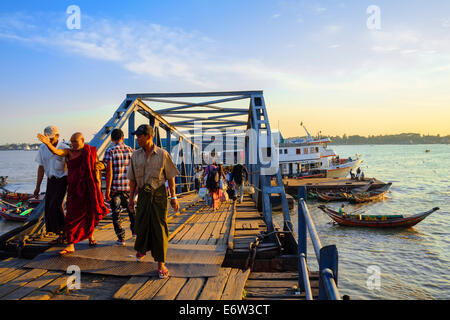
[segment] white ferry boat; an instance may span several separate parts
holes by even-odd
[[[295,139],[286,141],[279,144],[279,159],[280,169],[283,176],[304,178],[311,177],[326,177],[330,178],[339,177],[346,177],[349,173],[351,169],[354,169],[360,165],[362,161],[361,156],[356,154],[355,157],[341,158],[332,150],[327,148],[327,144],[331,142],[331,138],[323,138],[313,139],[309,133],[305,126],[303,126],[307,134],[306,139]]]

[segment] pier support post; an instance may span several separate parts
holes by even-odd
[[[325,280],[324,270],[329,269],[332,273],[332,277],[337,287],[338,281],[338,253],[336,245],[331,245],[320,248],[319,275],[319,300],[326,300],[330,298],[327,295],[327,290]]]

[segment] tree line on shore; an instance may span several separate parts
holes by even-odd
[[[370,144],[450,144],[450,135],[445,136],[441,136],[438,134],[434,136],[432,135],[423,135],[416,133],[401,133],[403,134],[387,135],[368,135],[370,136],[351,135],[347,136],[345,133],[343,136],[328,136],[331,140],[330,144],[337,145],[347,145]]]

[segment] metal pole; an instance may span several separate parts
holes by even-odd
[[[315,252],[317,259],[320,264],[320,251],[322,247],[320,240],[313,222],[309,211],[306,205],[304,200],[300,200],[299,203],[302,208],[303,213],[304,211],[305,218],[308,228],[308,229],[312,242]]]

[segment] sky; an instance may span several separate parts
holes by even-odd
[[[50,124],[58,126],[62,136],[68,140],[73,132],[82,131],[89,140],[112,115],[128,93],[145,92],[179,92],[263,90],[272,129],[280,129],[284,137],[304,135],[300,122],[304,123],[311,134],[334,135],[371,135],[409,133],[450,135],[450,1],[397,0],[345,1],[257,0],[130,1],[1,0],[0,5],[0,111],[0,144],[18,142],[38,142],[35,134]],[[79,19],[73,19],[73,11],[66,11],[72,4],[80,9]]]

